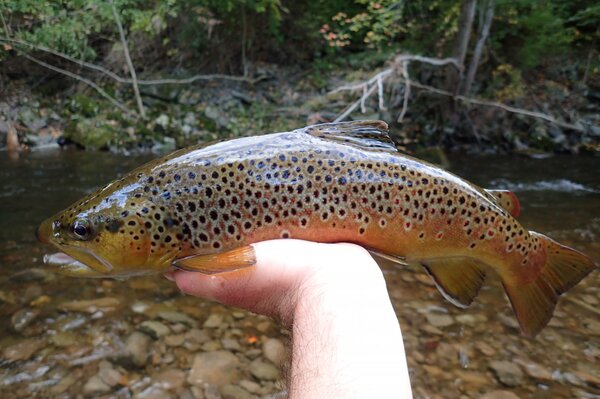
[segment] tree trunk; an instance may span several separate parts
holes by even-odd
[[[475,15],[477,0],[463,0],[461,7],[461,11],[459,19],[457,36],[452,56],[456,59],[459,66],[459,72],[452,71],[449,73],[448,86],[448,90],[452,92],[457,92],[463,77],[464,63],[467,52]]]
[[[474,81],[481,57],[483,52],[484,46],[489,36],[490,29],[493,21],[495,4],[495,0],[488,0],[486,6],[482,24],[480,26],[478,38],[464,83],[462,90],[462,95],[469,96],[472,89],[472,85]]]

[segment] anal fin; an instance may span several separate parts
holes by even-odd
[[[204,274],[215,274],[233,271],[254,266],[256,263],[256,258],[254,248],[250,245],[219,253],[194,255],[178,259],[173,262],[174,267],[187,271],[193,271],[200,272]]]
[[[478,262],[470,258],[462,257],[455,257],[451,258],[445,258],[423,259],[420,262],[434,281],[441,294],[449,301],[456,306],[463,308],[468,307],[478,293],[485,278],[485,273]]]

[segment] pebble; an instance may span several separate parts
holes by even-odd
[[[220,386],[233,382],[239,379],[239,369],[240,361],[235,355],[228,351],[219,350],[217,351],[195,354],[192,367],[187,378],[188,383],[195,385],[199,385],[210,384]]]
[[[176,347],[181,346],[184,344],[185,340],[185,335],[183,334],[177,334],[175,335],[169,335],[164,338],[164,341],[167,346]]]
[[[589,370],[593,373],[590,373],[582,371],[574,371],[573,374],[581,380],[585,382],[587,384],[596,388],[600,389],[600,373],[594,373],[593,370]]]
[[[519,396],[518,396],[513,393],[509,391],[503,390],[495,390],[486,393],[480,398],[483,399],[520,399]]]
[[[521,366],[527,375],[535,379],[545,381],[553,381],[552,371],[545,367],[539,364],[533,362],[520,359],[515,359],[515,363]]]
[[[261,387],[259,384],[253,381],[247,380],[241,380],[238,384],[247,391],[251,393],[257,393],[260,391]]]
[[[213,385],[207,384],[203,392],[203,397],[202,395],[201,399],[222,399],[222,397],[217,387]]]
[[[215,340],[211,340],[213,341],[204,342],[206,343],[202,344],[201,349],[206,352],[215,351],[219,350],[223,348],[220,341]]]
[[[64,302],[58,305],[59,310],[67,311],[84,312],[93,314],[99,311],[106,313],[114,311],[121,303],[120,299],[113,297],[104,297],[91,300],[79,300]]]
[[[591,334],[598,336],[600,335],[600,321],[592,319],[591,319],[584,322],[584,326],[591,332]]]
[[[133,399],[171,399],[172,397],[170,393],[159,387],[153,385],[146,388],[133,396]]]
[[[280,375],[279,370],[273,364],[265,362],[259,359],[256,359],[250,363],[249,368],[250,373],[255,377],[260,380],[265,380],[270,381],[277,380]]]
[[[220,389],[220,392],[223,399],[254,399],[257,397],[244,389],[237,385],[227,384]]]
[[[5,348],[2,354],[3,358],[9,361],[17,361],[26,360],[30,358],[40,349],[46,345],[43,341],[36,339],[25,339],[15,344]]]
[[[232,351],[236,351],[236,352],[241,350],[241,346],[238,341],[238,340],[231,338],[225,338],[221,340],[221,344],[224,349]]]
[[[486,343],[480,341],[475,344],[475,347],[483,354],[490,357],[495,355],[497,353],[495,349],[493,347]]]
[[[186,376],[184,371],[176,369],[168,369],[160,372],[154,375],[152,379],[157,384],[162,388],[168,390],[179,390],[183,385],[185,381]]]
[[[133,364],[134,366],[141,367],[145,366],[149,355],[149,349],[151,340],[149,336],[140,332],[135,331],[127,339],[125,343],[125,356],[130,364]]]
[[[215,313],[211,314],[210,315],[204,323],[203,326],[205,328],[216,328],[220,326],[223,322],[223,315],[221,314],[213,314]]]
[[[124,375],[117,371],[111,363],[105,360],[100,362],[99,367],[99,371],[97,375],[102,381],[110,387],[113,387],[119,384],[123,384],[125,381]]]
[[[513,387],[521,384],[523,379],[523,374],[520,368],[516,364],[506,361],[494,361],[490,363],[490,367],[495,374],[499,381],[504,385]]]
[[[62,331],[57,333],[51,337],[51,341],[55,346],[60,347],[70,347],[82,342],[81,336],[70,331]]]
[[[497,314],[497,320],[502,324],[505,326],[511,328],[509,329],[519,330],[520,328],[517,321],[514,316],[509,316],[502,313]]]
[[[281,366],[287,359],[287,352],[285,347],[282,341],[278,339],[274,338],[269,338],[264,341],[262,348],[264,357],[270,361],[277,366]]]
[[[158,317],[166,321],[173,323],[181,323],[191,327],[195,327],[197,325],[197,321],[193,319],[189,316],[183,313],[175,311],[162,311],[158,313]]]
[[[152,338],[157,339],[161,337],[169,335],[171,332],[170,328],[164,324],[158,321],[144,321],[139,327],[140,330],[146,333],[152,337]]]
[[[209,335],[206,331],[198,329],[191,329],[185,334],[185,338],[186,342],[192,342],[197,344],[201,344],[210,340],[210,336]]]
[[[91,395],[101,394],[110,392],[111,390],[110,386],[108,385],[97,376],[95,375],[88,380],[83,387],[84,394]]]
[[[40,313],[40,310],[36,309],[28,308],[23,308],[14,313],[11,318],[11,326],[15,331],[20,332],[22,331],[36,319]]]
[[[454,320],[452,316],[444,314],[429,313],[425,315],[427,319],[428,323],[435,327],[447,327],[453,324],[454,324]]]

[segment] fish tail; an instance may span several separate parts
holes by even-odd
[[[502,281],[509,298],[517,319],[524,334],[530,337],[534,337],[545,327],[551,318],[559,296],[569,290],[587,275],[599,266],[592,259],[578,251],[560,244],[546,236],[533,232],[529,232],[532,236],[537,238],[545,251],[545,255],[538,258],[544,264],[539,267],[538,275],[524,283],[520,282],[512,283],[508,281]]]

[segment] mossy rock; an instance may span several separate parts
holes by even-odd
[[[79,114],[86,117],[91,117],[96,116],[99,112],[101,108],[99,103],[89,96],[83,95],[75,95],[69,103],[69,107],[70,111],[74,114]]]
[[[106,149],[112,144],[119,141],[123,138],[122,128],[114,121],[109,121],[99,118],[90,118],[88,119],[82,119],[74,121],[69,125],[65,131],[65,137],[76,143],[81,145],[87,149],[96,150]]]

